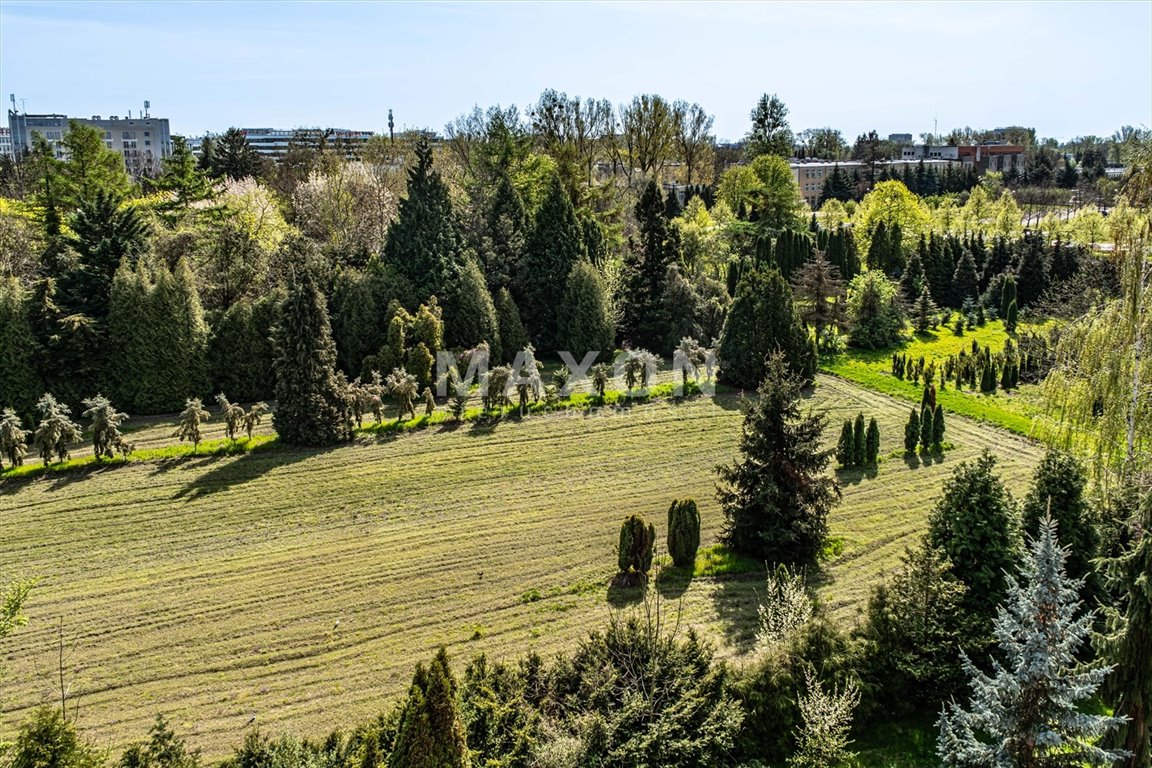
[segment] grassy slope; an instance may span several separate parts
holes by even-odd
[[[936,359],[939,367],[947,357],[970,349],[973,338],[982,346],[989,345],[994,353],[1003,349],[1007,336],[1000,321],[994,321],[981,328],[966,331],[964,337],[957,337],[949,329],[943,328],[922,334],[915,334],[909,342],[901,347],[883,350],[849,350],[843,354],[822,362],[823,370],[878,391],[919,405],[923,390],[923,383],[913,383],[910,379],[900,380],[891,374],[891,359],[894,352],[906,353],[910,361],[923,356],[926,362]],[[998,389],[996,393],[987,395],[972,390],[956,391],[953,380],[941,391],[937,377],[937,398],[946,411],[988,422],[1023,435],[1031,435],[1038,410],[1033,401],[1037,387],[1028,385],[1007,393]]]
[[[212,758],[237,745],[250,717],[266,730],[317,734],[364,719],[406,688],[413,664],[444,642],[457,660],[478,651],[513,659],[532,647],[547,655],[567,648],[604,621],[619,599],[607,589],[618,522],[627,511],[649,514],[663,537],[665,509],[673,497],[694,496],[701,504],[704,544],[714,542],[722,522],[713,494],[713,466],[733,456],[741,421],[733,396],[588,415],[573,413],[377,437],[323,452],[279,448],[245,455],[147,463],[0,484],[0,559],[4,572],[42,575],[28,608],[31,624],[6,641],[5,718],[10,725],[51,694],[56,618],[63,617],[74,694],[79,696],[81,725],[102,744],[114,747],[144,735],[154,712],[161,711]],[[832,534],[845,540],[844,554],[829,566],[821,594],[839,617],[850,622],[872,586],[920,529],[942,481],[959,461],[994,446],[1011,487],[1019,490],[1038,458],[1037,446],[1000,430],[953,417],[947,438],[958,446],[930,466],[888,457],[875,477],[843,473],[844,501],[832,518]],[[682,597],[685,619],[713,638],[726,656],[748,649],[759,577],[698,578],[663,590],[668,598]],[[832,377],[821,377],[812,405],[830,410],[832,441],[838,421],[860,410],[879,417],[884,455],[900,449],[906,405]],[[169,426],[141,430],[139,445],[162,445]]]

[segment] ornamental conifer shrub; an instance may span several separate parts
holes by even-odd
[[[643,518],[637,515],[631,515],[621,525],[618,549],[618,579],[622,582],[643,581],[651,567],[654,552],[655,536],[654,526],[645,524]]]
[[[906,453],[914,453],[919,442],[920,432],[920,424],[919,413],[914,407],[910,412],[910,416],[908,421],[905,426],[904,441],[904,448]]]
[[[867,459],[867,442],[865,421],[862,413],[858,413],[854,423],[853,434],[853,464],[857,466],[865,464]]]
[[[842,428],[836,451],[836,460],[840,467],[847,468],[854,465],[854,450],[853,425],[851,419],[845,419]]]
[[[675,566],[687,570],[693,569],[697,552],[700,542],[700,515],[695,501],[689,498],[673,501],[668,511],[668,524],[667,547]]]
[[[879,427],[875,417],[872,417],[869,422],[866,434],[866,463],[874,466],[877,462],[881,443]]]

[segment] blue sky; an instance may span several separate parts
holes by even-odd
[[[718,3],[450,3],[28,2],[0,0],[0,94],[15,93],[29,112],[61,112],[78,116],[134,113],[150,98],[153,115],[169,117],[173,133],[198,134],[232,125],[286,127],[317,125],[386,131],[388,108],[394,109],[398,127],[436,128],[475,105],[531,104],[546,87],[620,103],[643,91],[698,102],[714,115],[717,136],[735,140],[747,130],[747,114],[762,92],[777,93],[788,104],[793,130],[833,125],[849,139],[873,127],[882,133],[930,131],[935,116],[942,132],[956,126],[1032,125],[1043,136],[1107,135],[1124,124],[1152,127],[1152,2],[1086,3]]]

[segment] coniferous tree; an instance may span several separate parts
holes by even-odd
[[[826,421],[823,416],[800,413],[801,380],[790,371],[783,355],[774,352],[767,361],[767,371],[756,399],[743,402],[744,422],[740,446],[740,458],[733,464],[719,467],[718,497],[727,519],[723,539],[733,550],[771,562],[803,565],[814,564],[826,542],[828,512],[841,496],[836,482],[824,474],[832,452],[819,446]]]
[[[922,333],[927,331],[935,322],[936,313],[938,309],[932,299],[926,284],[921,290],[913,308],[913,316],[915,320],[915,327],[917,331]]]
[[[588,261],[579,261],[570,271],[558,315],[558,349],[569,351],[576,360],[581,360],[586,352],[597,351],[601,360],[610,359],[614,345],[614,334],[608,292],[597,270]]]
[[[848,468],[855,465],[854,441],[854,436],[853,423],[851,419],[845,419],[835,453],[837,462],[841,468]]]
[[[854,465],[861,466],[867,464],[867,449],[866,426],[863,414],[859,412],[854,421],[853,430],[853,461]]]
[[[1117,716],[1130,718],[1120,726],[1112,745],[1124,748],[1132,756],[1123,764],[1129,768],[1148,768],[1152,763],[1152,493],[1144,498],[1132,541],[1122,553],[1103,562],[1103,568],[1109,588],[1123,597],[1114,607],[1107,609],[1107,632],[1096,638],[1096,644],[1104,659],[1114,666],[1113,673],[1106,678],[1103,698]]]
[[[969,710],[951,702],[940,716],[937,752],[946,768],[965,768],[992,765],[1055,768],[1068,765],[1113,766],[1124,754],[1097,746],[1098,739],[1120,724],[1120,718],[1084,713],[1080,705],[1091,697],[1110,671],[1108,667],[1080,667],[1076,654],[1090,634],[1094,611],[1080,613],[1079,580],[1069,578],[1064,569],[1065,552],[1057,540],[1057,524],[1049,519],[1042,521],[1039,533],[1023,556],[1019,579],[1007,577],[1006,599],[994,621],[995,635],[1004,660],[994,659],[991,674],[985,673],[964,655],[961,659],[973,693]]]
[[[506,288],[502,288],[496,297],[495,304],[498,329],[504,353],[502,360],[511,360],[511,356],[528,345],[529,340],[520,317],[518,309],[510,291]]]
[[[28,316],[28,310],[25,292],[15,277],[0,282],[0,402],[15,409],[20,414],[29,415],[37,398],[41,383],[37,375],[35,363],[39,349]]]
[[[58,402],[51,394],[46,393],[37,401],[36,410],[38,421],[33,437],[33,442],[45,465],[52,463],[53,459],[63,462],[69,458],[69,447],[81,441],[82,429],[70,419],[71,410],[68,406]]]
[[[89,420],[95,457],[98,461],[104,458],[113,458],[116,452],[127,454],[132,449],[124,441],[119,429],[123,422],[128,418],[128,414],[117,411],[110,401],[101,395],[97,395],[82,402],[86,409],[81,416]]]
[[[933,428],[932,446],[934,450],[941,450],[946,427],[944,415],[943,405],[937,404],[934,411],[932,424]]]
[[[694,567],[696,555],[700,542],[700,515],[694,500],[689,498],[681,500],[674,500],[668,511],[668,524],[667,547],[675,567],[690,570]]]
[[[346,270],[337,278],[332,304],[333,308],[331,320],[333,336],[337,346],[339,368],[353,378],[363,374],[364,359],[378,351],[384,341],[380,319],[381,309],[377,304],[371,277],[351,270]]]
[[[767,355],[778,350],[784,354],[791,369],[807,381],[815,374],[808,361],[810,345],[808,335],[795,313],[790,289],[778,271],[771,268],[767,271],[753,270],[742,278],[725,320],[719,346],[719,356],[721,361],[720,378],[725,383],[747,388],[755,387],[764,377]]]
[[[70,243],[77,253],[76,264],[62,276],[60,287],[63,303],[72,313],[83,314],[102,322],[106,317],[113,278],[122,260],[135,258],[144,250],[149,230],[136,207],[121,207],[120,200],[108,192],[100,191],[90,198],[84,199],[71,222],[74,235]]]
[[[201,423],[210,419],[210,413],[204,408],[200,398],[190,398],[186,401],[184,410],[179,414],[177,431],[172,435],[182,441],[191,441],[193,445],[193,454],[197,451],[199,443],[202,439]]]
[[[471,348],[483,341],[488,342],[493,357],[501,359],[501,343],[495,306],[481,270],[472,258],[468,258],[458,277],[447,307],[448,320],[444,323],[447,347],[458,348]]]
[[[485,222],[486,226],[487,243],[483,250],[485,274],[490,289],[495,294],[513,284],[514,278],[520,271],[528,230],[528,219],[520,196],[507,172],[501,174],[488,208]]]
[[[920,439],[921,447],[924,452],[931,450],[934,437],[934,411],[929,405],[925,405],[922,409],[920,417]]]
[[[963,462],[945,484],[943,496],[930,515],[928,539],[931,545],[942,549],[952,562],[955,574],[968,588],[964,607],[977,622],[981,633],[987,630],[998,605],[1006,593],[1005,574],[1011,572],[1020,549],[1020,528],[1019,513],[1011,496],[999,478],[992,474],[996,459],[986,450],[979,458],[972,462]]]
[[[273,426],[283,442],[293,445],[330,445],[348,437],[344,419],[344,396],[335,372],[336,352],[332,338],[325,300],[309,270],[305,269],[290,289],[282,307],[280,322],[274,334],[278,356],[275,364],[276,378],[276,409],[273,415]]]
[[[669,266],[679,261],[679,242],[677,231],[663,215],[660,190],[655,182],[651,180],[642,194],[634,210],[639,229],[639,240],[625,258],[622,303],[622,333],[635,347],[656,348],[668,334],[663,326],[660,305]]]
[[[553,176],[527,239],[521,268],[516,274],[516,303],[534,346],[541,351],[550,352],[556,350],[557,308],[562,300],[567,277],[573,266],[585,256],[583,231],[570,199],[558,176]]]
[[[433,295],[445,296],[461,268],[462,240],[447,186],[433,166],[432,149],[425,139],[416,146],[416,162],[408,171],[407,197],[400,202],[396,220],[389,228],[383,251],[384,262],[411,285],[414,295],[420,299]]]
[[[866,462],[869,466],[877,464],[880,448],[880,431],[876,420],[873,416],[869,422],[866,435]]]
[[[274,362],[276,357],[271,331],[278,322],[279,310],[283,297],[279,292],[272,292],[254,302],[244,298],[232,305],[217,321],[209,343],[208,359],[212,390],[231,392],[238,402],[250,402],[274,397],[275,384]]]
[[[631,514],[621,525],[617,551],[619,572],[618,577],[622,582],[628,582],[645,579],[651,567],[655,542],[655,528],[650,524],[646,525],[642,517]]]
[[[920,422],[919,413],[916,408],[911,409],[909,421],[905,424],[904,443],[905,453],[914,453],[919,442],[920,436]]]
[[[1096,596],[1095,573],[1092,563],[1099,551],[1098,517],[1083,496],[1088,479],[1083,465],[1072,455],[1056,449],[1049,449],[1034,473],[1030,489],[1022,504],[1022,519],[1024,530],[1029,535],[1036,535],[1043,518],[1050,516],[1059,526],[1061,540],[1069,549],[1065,564],[1068,576],[1085,581],[1084,597],[1088,599]]]
[[[1027,308],[1044,294],[1048,286],[1048,277],[1046,251],[1044,237],[1039,233],[1029,233],[1017,243],[1018,252],[1016,269],[1017,287],[1016,301],[1019,307]]]
[[[0,414],[0,469],[2,469],[3,459],[7,459],[12,467],[22,466],[24,457],[27,452],[27,441],[32,432],[22,428],[21,420],[11,408],[5,408]]]
[[[241,129],[232,127],[210,144],[211,150],[208,154],[210,174],[217,177],[227,177],[234,180],[260,176],[264,166],[263,159],[248,142],[246,135]]]
[[[962,306],[966,300],[974,300],[979,296],[978,274],[973,254],[966,249],[957,264],[952,278],[953,301],[952,306],[957,307]]]
[[[815,328],[817,336],[827,327],[840,321],[839,312],[844,294],[844,287],[837,271],[825,257],[824,252],[817,252],[814,259],[803,265],[795,275],[793,283],[794,296],[801,307],[799,314],[801,318]]]
[[[404,708],[401,714],[394,746],[388,764],[392,768],[468,768],[471,764],[466,738],[466,730],[458,706],[456,682],[450,670],[446,650],[442,646],[428,667],[418,662]]]
[[[923,265],[919,251],[914,251],[909,258],[901,276],[900,283],[901,293],[904,300],[909,304],[915,303],[927,285]]]

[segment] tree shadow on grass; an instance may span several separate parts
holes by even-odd
[[[835,470],[836,479],[842,485],[855,485],[860,483],[866,479],[870,480],[876,478],[879,473],[879,469],[877,465],[873,464],[862,467],[840,468]]]
[[[692,570],[669,566],[660,569],[655,580],[656,589],[662,598],[668,600],[677,600],[687,591],[691,584],[694,576]]]
[[[607,600],[614,608],[619,609],[640,604],[644,599],[647,587],[646,581],[623,579],[616,577],[610,582],[607,592]]]
[[[758,610],[760,595],[764,590],[764,573],[742,573],[710,577],[715,581],[716,587],[712,592],[713,601],[723,634],[728,644],[742,654],[754,649],[759,619]]]
[[[269,444],[270,448],[274,445],[275,450],[262,450],[258,448],[248,453],[235,457],[204,457],[210,460],[193,465],[194,470],[209,464],[216,464],[197,476],[174,494],[173,499],[194,500],[256,479],[272,470],[312,458],[348,446],[343,443],[333,446],[311,448],[291,447],[281,444]]]

